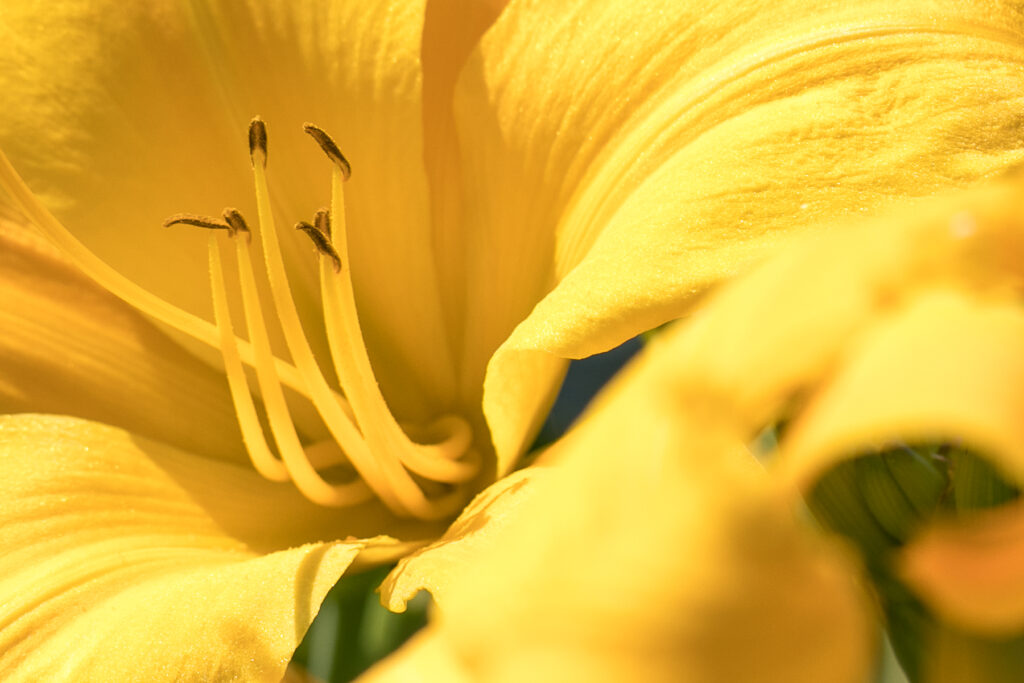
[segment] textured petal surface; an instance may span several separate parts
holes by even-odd
[[[511,3],[463,74],[457,105],[467,176],[465,210],[479,229],[468,234],[468,281],[496,282],[469,295],[466,338],[484,329],[503,336],[551,288],[490,364],[486,408],[500,453],[514,446],[523,424],[506,424],[502,404],[543,405],[529,385],[516,390],[517,367],[530,349],[575,358],[611,348],[640,332],[683,314],[697,293],[811,230],[842,217],[876,213],[893,202],[965,185],[1024,158],[1024,58],[1020,50],[1024,21],[1019,3],[863,0],[816,3],[728,1],[713,4],[675,0],[641,3],[583,0],[555,4],[531,0]],[[515,289],[503,286],[524,271],[534,278]],[[531,410],[512,413],[528,425]]]
[[[317,611],[322,598],[364,547],[377,551],[397,543],[385,537],[356,540],[370,528],[384,528],[371,511],[362,523],[309,503],[288,486],[268,483],[250,470],[193,456],[114,428],[70,418],[26,415],[0,417],[0,547],[0,678],[12,681],[151,680],[280,680],[293,651]]]
[[[423,404],[422,392],[444,392],[451,384],[434,277],[422,132],[420,48],[424,2],[232,2],[148,2],[127,7],[105,0],[97,2],[5,2],[0,10],[0,85],[17,107],[5,107],[0,116],[0,145],[39,195],[76,235],[124,274],[175,303],[211,319],[204,236],[160,227],[162,219],[182,211],[218,215],[225,206],[236,206],[255,221],[255,208],[245,137],[247,122],[259,113],[270,129],[269,179],[280,224],[286,228],[329,202],[329,163],[299,126],[309,120],[331,131],[355,169],[346,197],[354,276],[372,354],[381,367],[383,385],[402,409]],[[317,271],[308,240],[285,229],[284,246],[292,265],[293,284],[299,298],[314,296]],[[400,377],[403,392],[391,392]]]
[[[242,461],[245,456],[225,379],[174,344],[142,316],[80,273],[38,236],[13,222],[0,221],[0,330],[0,413],[31,411],[71,415],[111,424],[194,452]]]
[[[586,420],[548,455],[540,471],[486,495],[457,522],[450,537],[402,563],[391,580],[405,598],[417,577],[439,597],[435,625],[403,655],[414,661],[385,663],[375,675],[390,681],[421,664],[442,675],[454,670],[473,680],[540,680],[863,681],[871,650],[869,619],[850,558],[804,526],[787,502],[789,493],[775,488],[746,450],[730,416],[687,394],[679,380],[679,335],[664,339],[609,392]]]

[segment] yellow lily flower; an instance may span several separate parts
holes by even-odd
[[[70,265],[12,227],[4,231],[14,263],[5,265],[3,313],[22,334],[5,336],[0,403],[5,411],[51,411],[74,417],[7,416],[0,423],[5,478],[0,514],[1,674],[10,679],[278,679],[325,592],[349,566],[393,559],[432,540],[476,491],[509,472],[526,449],[569,359],[602,350],[686,312],[699,292],[833,217],[865,213],[985,177],[1024,157],[1019,133],[1022,17],[1012,4],[869,1],[820,5],[664,2],[636,7],[610,0],[475,6],[463,14],[455,2],[148,3],[134,7],[98,0],[46,5],[6,1],[0,9],[0,85],[13,105],[0,110],[0,183],[17,209],[95,281],[222,364],[232,385],[230,398],[209,366],[178,350],[147,322],[81,281]],[[257,235],[249,246],[237,217],[188,219],[233,234],[234,259],[226,239],[158,228],[181,210],[217,216],[225,205],[240,206]],[[317,230],[319,270],[303,237],[278,234],[274,218],[307,219],[328,203],[333,236]],[[499,525],[456,524],[448,533],[473,544]],[[239,357],[254,368],[265,417],[252,404]],[[476,505],[537,474],[532,469],[500,480]],[[244,306],[248,343],[238,346],[227,320]],[[257,112],[268,122],[251,127],[250,160],[240,150],[243,125]],[[63,387],[72,376],[88,387],[69,396]],[[265,312],[281,321],[263,342]],[[261,418],[269,422],[277,455],[262,436]],[[266,277],[250,277],[250,266],[262,256]],[[432,578],[443,601],[444,573]]]
[[[424,587],[443,598],[430,626],[364,680],[537,680],[864,681],[871,660],[870,607],[856,560],[787,508],[802,491],[827,523],[852,536],[875,579],[903,580],[875,585],[894,639],[919,639],[918,660],[904,661],[913,681],[1017,681],[1024,652],[1024,604],[1021,600],[1021,503],[974,513],[960,496],[977,472],[949,464],[949,481],[919,508],[937,459],[901,467],[894,456],[870,456],[895,444],[946,442],[984,454],[1019,491],[1024,480],[1024,177],[1020,177],[864,225],[849,226],[794,248],[726,288],[689,320],[663,335],[607,392],[576,428],[544,456],[539,473],[468,509],[454,528],[488,516],[491,533],[467,540],[457,533],[403,560],[384,587],[395,607]],[[847,489],[826,482],[843,464],[880,464],[891,475]],[[778,421],[789,422],[779,446],[754,454],[748,448],[760,430]],[[926,604],[915,632],[897,620],[908,591]],[[904,539],[891,533],[900,521],[912,530]]]

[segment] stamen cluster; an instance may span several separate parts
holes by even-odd
[[[454,414],[440,417],[427,431],[441,436],[437,443],[423,444],[412,441],[389,410],[371,367],[358,318],[348,257],[343,185],[351,177],[351,166],[328,133],[309,123],[303,129],[316,141],[332,163],[330,208],[318,211],[313,222],[299,222],[295,227],[310,237],[320,257],[320,285],[324,324],[332,361],[343,396],[333,389],[323,374],[304,331],[290,289],[271,209],[266,173],[268,131],[258,116],[250,123],[249,142],[258,212],[258,227],[274,309],[305,394],[316,409],[331,435],[331,443],[303,445],[286,404],[279,369],[283,364],[272,352],[249,248],[252,234],[242,214],[227,208],[220,219],[180,213],[167,219],[165,226],[183,224],[214,230],[209,241],[211,284],[219,346],[247,451],[256,470],[272,481],[291,481],[310,500],[326,506],[353,506],[377,497],[395,513],[429,520],[452,515],[466,499],[465,485],[479,472],[480,460],[468,422]],[[257,381],[276,451],[267,442],[248,383],[232,324],[223,267],[225,242],[216,235],[225,234],[234,242],[247,329]],[[324,476],[325,469],[349,465],[356,475],[343,483],[329,482]]]

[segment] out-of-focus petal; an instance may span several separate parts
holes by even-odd
[[[799,246],[723,290],[694,316],[680,345],[682,379],[687,395],[705,396],[736,421],[737,429],[752,438],[765,425],[782,424],[782,443],[771,469],[809,494],[828,471],[845,460],[916,444],[941,444],[989,464],[1012,485],[1024,483],[1024,438],[1020,417],[1024,408],[1024,183],[1019,176],[877,220],[873,224],[845,227]],[[952,508],[959,495],[957,461],[945,462],[941,448],[913,472],[881,466],[889,488],[874,488],[864,479],[832,483],[853,487],[844,503],[859,503],[864,510],[838,509],[835,514],[854,527],[862,511],[873,531],[886,539],[868,559],[878,572],[889,572],[890,551],[906,541],[910,546],[901,577],[925,602],[918,610],[936,609],[938,622],[910,625],[900,636],[917,641],[926,660],[931,648],[949,647],[950,663],[977,656],[977,666],[999,667],[1024,656],[1020,641],[985,640],[992,633],[1020,638],[1023,621],[1013,582],[1021,579],[1019,506],[976,520],[948,520],[916,541],[922,523]],[[959,516],[977,514],[955,503]],[[893,599],[907,603],[905,590]],[[950,479],[955,490],[942,492]]]
[[[876,323],[849,341],[842,366],[818,388],[812,401],[794,425],[786,446],[789,465],[799,471],[804,484],[811,483],[838,460],[897,443],[955,443],[966,449],[988,456],[1017,482],[1024,482],[1024,321],[1024,309],[1019,302],[981,301],[959,292],[938,290],[924,293],[890,315],[880,314]]]
[[[746,450],[734,420],[693,396],[679,383],[680,335],[665,337],[600,400],[600,405],[547,456],[540,472],[497,490],[456,522],[450,537],[409,559],[397,571],[398,599],[413,594],[410,576],[437,593],[436,636],[457,662],[440,659],[475,680],[698,680],[861,681],[870,660],[871,642],[868,613],[849,556],[805,526],[789,504],[789,492],[776,488]],[[424,643],[403,656],[439,659]]]
[[[792,416],[806,405],[812,393],[829,381],[873,324],[897,316],[914,303],[922,292],[961,291],[995,303],[1010,301],[1024,289],[1024,214],[1019,210],[1024,184],[1020,177],[936,201],[932,205],[897,212],[867,224],[850,225],[794,247],[719,293],[692,319],[682,351],[689,359],[684,370],[693,392],[711,394],[732,409],[754,436],[765,423]]]
[[[312,505],[290,487],[265,481],[249,469],[193,456],[111,427],[69,418],[27,415],[0,417],[0,544],[5,549],[0,561],[0,676],[10,681],[151,680],[280,680],[291,654],[318,610],[319,602],[363,548],[378,549],[399,544],[386,537],[357,539],[387,528],[370,510],[350,516]],[[414,529],[394,529],[412,539]]]
[[[429,625],[403,646],[399,653],[386,658],[358,680],[362,683],[469,683],[481,680],[474,676],[459,657],[441,629]]]

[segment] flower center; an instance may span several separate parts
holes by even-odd
[[[349,265],[343,189],[352,169],[327,132],[308,123],[304,127],[332,162],[330,209],[318,211],[313,223],[300,222],[296,227],[309,236],[318,251],[322,311],[330,357],[343,396],[334,390],[324,375],[304,332],[288,281],[272,212],[266,174],[267,152],[266,126],[258,117],[250,124],[249,143],[258,213],[258,229],[273,306],[294,366],[273,356],[250,249],[251,231],[239,211],[226,208],[221,219],[182,214],[168,218],[164,225],[185,224],[214,229],[208,243],[215,326],[173,306],[125,279],[81,244],[37,200],[5,158],[0,154],[0,181],[42,231],[55,240],[85,270],[105,287],[141,310],[219,349],[246,448],[256,470],[271,481],[291,481],[310,501],[327,506],[354,506],[377,496],[395,514],[430,520],[456,513],[467,497],[466,485],[480,470],[480,455],[473,447],[472,429],[462,417],[445,414],[421,431],[433,440],[429,443],[414,442],[399,424],[385,402],[368,357],[356,308]],[[332,437],[325,442],[302,445],[284,397],[283,382],[309,398]],[[249,344],[237,339],[232,324],[222,260],[233,241]],[[242,363],[243,359],[253,367],[275,449],[265,436]],[[326,470],[340,467],[355,471],[342,484],[325,478]]]

